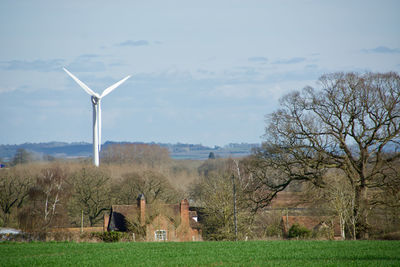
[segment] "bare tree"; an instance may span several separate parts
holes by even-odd
[[[16,152],[12,160],[12,165],[23,164],[29,163],[29,162],[33,161],[33,154],[30,152],[22,148],[19,148]]]
[[[169,153],[168,149],[155,144],[113,144],[108,146],[102,153],[102,158],[103,162],[108,163],[119,163],[117,164],[130,163],[143,164],[154,168],[155,167],[163,163],[170,161]]]
[[[37,178],[37,184],[40,188],[42,192],[44,199],[44,210],[43,214],[46,225],[49,224],[56,213],[56,209],[59,204],[60,200],[60,196],[62,192],[66,177],[66,173],[59,167],[54,167],[56,168],[51,168],[43,169],[41,176]]]
[[[66,170],[57,165],[43,168],[39,173],[35,175],[35,183],[33,183],[29,189],[29,203],[19,214],[20,226],[26,230],[42,230],[55,224],[55,219],[61,219],[65,214],[61,211],[62,209],[61,200],[66,192],[64,187],[67,174]]]
[[[324,177],[324,186],[322,187],[311,184],[307,184],[303,192],[306,202],[311,203],[313,208],[319,207],[323,209],[325,214],[333,213],[337,218],[338,216],[342,239],[346,239],[346,232],[350,232],[353,239],[356,239],[356,219],[353,212],[355,202],[354,191],[349,181],[341,170],[336,169],[328,172]]]
[[[103,212],[110,209],[112,197],[110,183],[110,177],[102,168],[88,167],[83,167],[83,168],[73,173],[69,180],[72,190],[70,206],[70,212],[72,216],[79,217],[82,211],[85,216],[89,219],[90,226],[94,226],[101,218]]]
[[[203,165],[199,167],[200,179],[193,183],[190,192],[191,199],[194,200],[197,206],[202,207],[203,219],[203,236],[209,240],[229,240],[244,239],[248,236],[251,236],[254,214],[249,207],[250,206],[244,193],[240,169],[240,164],[238,160],[224,159],[209,159]]]
[[[266,141],[260,150],[256,153],[254,165],[262,169],[254,172],[254,176],[260,179],[263,187],[272,192],[283,190],[293,181],[308,181],[320,186],[324,186],[324,175],[331,167],[340,169],[345,173],[354,193],[354,202],[353,215],[356,221],[358,236],[363,238],[368,231],[367,210],[368,203],[367,189],[383,186],[376,181],[382,181],[382,176],[393,176],[388,165],[399,158],[400,154],[392,149],[399,146],[400,128],[400,76],[396,73],[368,73],[364,74],[348,73],[335,73],[322,76],[319,80],[321,87],[318,91],[308,86],[301,92],[296,91],[285,96],[281,99],[281,109],[267,116]],[[264,169],[279,170],[279,176],[272,177],[267,173],[263,173]]]
[[[153,171],[149,171],[134,172],[130,172],[123,175],[121,180],[114,188],[114,192],[116,192],[116,196],[117,200],[120,204],[132,204],[136,202],[136,198],[142,193],[146,198],[146,203],[152,203],[155,201],[160,201],[166,203],[176,203],[179,199],[181,195],[170,183],[163,174]]]
[[[400,162],[398,161],[392,164],[393,168],[393,171],[397,173],[397,175],[386,176],[382,176],[382,180],[377,182],[382,185],[378,190],[374,190],[371,195],[370,199],[371,209],[372,209],[371,213],[374,215],[383,213],[384,216],[375,216],[374,220],[375,222],[375,227],[381,231],[388,232],[396,232],[400,227]]]
[[[13,168],[0,170],[0,206],[4,216],[3,221],[4,225],[8,225],[11,213],[14,208],[20,208],[29,194],[29,189],[32,182],[30,178],[30,173],[25,169],[14,167]]]

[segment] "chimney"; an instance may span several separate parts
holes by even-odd
[[[183,199],[180,204],[180,208],[181,222],[182,225],[189,226],[189,204],[187,199]]]
[[[104,232],[108,231],[108,228],[110,216],[108,214],[104,214],[103,229]]]
[[[138,198],[138,202],[140,210],[140,222],[142,226],[145,225],[146,215],[146,203],[145,199],[144,194],[140,194]]]

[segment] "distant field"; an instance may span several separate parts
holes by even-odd
[[[0,243],[0,266],[85,266],[89,265],[98,266],[227,266],[329,266],[400,266],[400,241],[254,241],[250,242],[217,242],[167,243],[38,243]]]
[[[18,149],[23,149],[37,154],[38,155],[50,155],[59,158],[88,158],[92,156],[92,144],[83,142],[77,143],[53,142],[46,143],[28,143],[17,145],[0,145],[0,157],[6,162],[10,161],[13,157]],[[171,158],[176,159],[181,159],[204,160],[208,158],[210,151],[214,153],[216,157],[228,158],[230,157],[235,158],[247,156],[251,153],[253,148],[261,146],[258,144],[249,144],[245,143],[237,144],[230,144],[223,147],[209,147],[198,144],[183,144],[179,143],[175,144],[156,143],[159,145],[168,149],[170,153]],[[121,143],[108,141],[103,144],[103,150],[107,149],[107,146],[114,144],[135,144],[131,142],[123,142]],[[146,143],[150,145],[155,143]]]

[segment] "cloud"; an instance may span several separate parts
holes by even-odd
[[[294,64],[303,62],[307,59],[303,57],[292,57],[294,58],[286,59],[282,59],[274,62],[273,64]]]
[[[40,99],[42,100],[33,101],[32,104],[33,107],[51,108],[54,108],[59,107],[60,103],[60,101],[58,100],[44,99]]]
[[[189,81],[193,81],[193,76],[191,72],[186,70],[180,70],[176,68],[172,67],[173,68],[166,69],[162,71],[153,72],[147,73],[141,73],[135,74],[135,79],[133,79],[137,82],[143,82],[155,84],[174,83],[180,83]]]
[[[391,54],[400,53],[400,49],[396,48],[393,49],[385,46],[378,46],[378,47],[370,49],[363,49],[362,52],[367,53],[376,53]]]
[[[285,92],[288,84],[292,85],[300,83],[297,81],[287,81],[275,83],[265,82],[260,83],[249,81],[250,82],[236,83],[225,83],[215,84],[215,86],[205,91],[204,94],[214,99],[219,97],[223,99],[218,100],[224,102],[228,99],[235,100],[240,100],[242,105],[255,103],[254,104],[272,101],[276,101],[282,94],[282,92]],[[283,88],[279,88],[277,91],[277,86],[282,84]]]
[[[243,86],[243,84],[239,85],[235,84],[226,84],[224,85],[216,86],[213,90],[209,92],[209,96],[215,97],[217,96],[226,98],[226,97],[230,98],[243,99],[253,97],[260,97],[260,91],[256,90],[253,85],[251,85]]]
[[[248,67],[242,66],[244,67],[238,67],[231,69],[233,70],[228,70],[224,71],[224,74],[228,77],[241,80],[244,79],[246,80],[250,78],[251,79],[253,79],[263,73],[259,71],[258,68],[252,67]]]
[[[215,75],[215,72],[213,71],[208,70],[204,69],[197,69],[197,73],[199,73],[203,75],[211,75],[209,76]]]
[[[151,44],[146,40],[139,40],[135,41],[131,40],[128,40],[118,44],[120,46],[134,46],[132,47],[141,46],[148,46]]]
[[[309,64],[305,66],[305,69],[318,69],[318,65],[314,64]]]
[[[16,87],[0,87],[0,94],[8,92],[11,92],[17,89]]]
[[[32,61],[18,60],[4,61],[0,62],[0,69],[5,70],[10,70],[15,71],[13,70],[30,71],[38,71],[43,72],[58,71],[60,70],[63,64],[64,60],[60,59],[52,59],[50,60],[36,60]]]
[[[101,56],[97,54],[83,54],[79,56],[79,58],[86,59],[94,58],[98,58]]]
[[[116,67],[127,66],[128,64],[121,62],[111,62],[113,63],[109,63],[108,66],[112,67]]]
[[[269,61],[268,60],[266,57],[252,57],[248,58],[248,61],[253,62],[265,63]]]
[[[67,68],[77,72],[88,72],[103,71],[106,69],[105,65],[102,61],[98,60],[101,56],[94,54],[84,54],[82,55],[81,55],[68,65]]]

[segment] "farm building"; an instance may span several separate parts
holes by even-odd
[[[104,227],[109,231],[127,231],[132,232],[136,235],[136,240],[151,241],[202,241],[200,224],[197,221],[197,213],[193,210],[189,210],[189,202],[185,199],[177,204],[171,204],[157,203],[147,204],[144,195],[140,195],[136,205],[112,205],[111,214],[104,217]]]
[[[306,228],[311,231],[314,237],[342,239],[339,217],[327,213],[320,209],[320,202],[307,199],[300,192],[280,192],[277,197],[273,200],[268,208],[270,210],[276,210],[281,211],[282,216],[280,221],[282,232],[282,236],[288,236],[289,230],[295,224]]]

